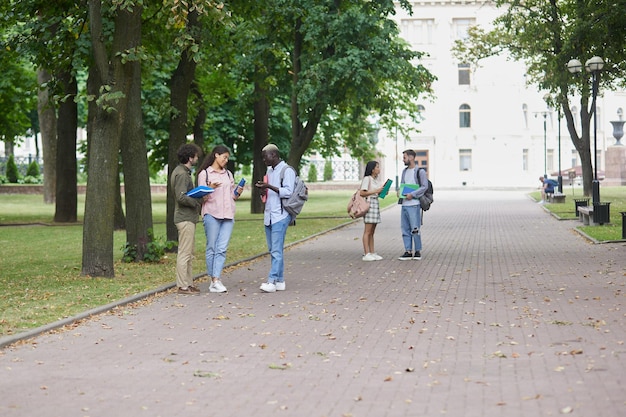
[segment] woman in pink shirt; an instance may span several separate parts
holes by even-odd
[[[235,209],[235,203],[243,191],[243,187],[236,185],[232,173],[226,168],[230,155],[230,151],[225,145],[217,145],[205,158],[198,170],[198,186],[205,185],[214,189],[202,205],[201,213],[207,242],[205,255],[206,259],[207,274],[211,279],[210,292],[220,293],[228,291],[221,281],[221,275],[225,262],[227,249],[234,225]]]

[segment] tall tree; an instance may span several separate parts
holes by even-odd
[[[142,41],[141,27],[136,29],[135,35],[139,38],[134,40],[132,50],[135,55],[141,52],[142,56],[133,56],[124,64],[129,67],[128,74],[130,84],[128,92],[126,115],[123,120],[122,133],[120,141],[125,194],[126,214],[125,222],[119,225],[126,227],[126,242],[135,248],[135,261],[142,261],[147,253],[151,237],[149,233],[153,226],[150,182],[146,140],[143,125],[141,98],[142,83],[141,66],[143,59],[143,53],[139,47]]]
[[[434,77],[422,65],[413,63],[421,57],[421,53],[412,51],[399,39],[397,26],[389,17],[395,10],[395,2],[388,0],[369,2],[301,0],[262,3],[264,11],[258,14],[261,26],[267,29],[259,34],[269,49],[275,50],[276,62],[284,68],[283,73],[272,72],[274,68],[266,66],[259,69],[278,81],[270,93],[270,107],[277,93],[286,93],[290,96],[291,136],[288,146],[287,163],[299,168],[303,156],[309,151],[321,122],[331,113],[347,115],[344,120],[362,128],[340,138],[330,137],[335,149],[341,143],[350,145],[369,140],[366,127],[368,118],[373,113],[377,114],[384,125],[393,125],[399,112],[406,112],[416,120],[418,96],[429,91]],[[401,7],[409,7],[408,3],[403,1]]]
[[[65,93],[65,97],[59,101],[58,110],[56,160],[57,164],[55,210],[54,221],[59,222],[77,222],[77,159],[76,155],[78,118],[76,98],[78,92],[77,81],[71,70],[68,69],[57,75],[58,88]]]
[[[28,114],[36,108],[35,95],[36,85],[35,71],[29,63],[24,61],[15,51],[4,47],[0,59],[0,65],[3,75],[0,79],[0,141],[4,141],[6,148],[12,153],[13,145],[26,135],[31,125]]]
[[[51,204],[55,202],[56,192],[56,177],[57,171],[56,167],[57,135],[56,137],[57,121],[55,107],[48,88],[38,88],[37,102],[38,100],[38,115],[42,144],[42,151],[44,163],[43,168],[43,176],[44,180],[43,193],[43,197],[44,203]],[[38,85],[42,86],[50,82],[52,78],[48,71],[42,68],[37,71],[37,79]]]
[[[93,80],[98,92],[95,98],[96,104],[88,151],[88,173],[83,234],[83,255],[81,271],[83,275],[109,277],[114,277],[113,248],[114,210],[117,190],[115,177],[118,173],[118,159],[122,129],[128,116],[127,107],[132,91],[132,83],[135,79],[135,68],[131,62],[138,59],[141,36],[141,20],[142,6],[128,2],[111,4],[113,31],[110,42],[104,24],[106,17],[101,0],[89,0],[89,17],[94,65]]]
[[[179,58],[169,80],[170,103],[168,153],[167,151],[168,179],[178,162],[176,154],[179,147],[185,142],[188,135],[193,133],[195,143],[204,151],[204,135],[200,132],[203,128],[206,111],[206,95],[198,75],[199,62],[208,67],[218,67],[220,62],[211,62],[210,58],[223,54],[224,44],[219,42],[225,38],[224,24],[229,20],[223,4],[205,0],[197,0],[186,2],[174,2],[168,26],[174,30],[174,43],[177,47]],[[178,241],[178,233],[173,221],[174,209],[174,197],[171,190],[168,186],[166,222],[167,240]]]
[[[592,93],[592,79],[584,72],[576,78],[567,71],[566,65],[570,59],[578,59],[583,62],[595,55],[602,57],[607,63],[601,75],[600,87],[609,89],[618,84],[624,85],[624,72],[626,68],[626,22],[621,14],[614,11],[626,9],[626,0],[588,2],[577,0],[523,0],[510,1],[500,0],[496,4],[503,9],[503,14],[493,22],[493,28],[488,30],[480,27],[471,28],[469,41],[456,43],[453,51],[458,59],[478,67],[482,59],[498,54],[507,53],[513,58],[526,63],[529,82],[536,85],[538,89],[550,93],[549,104],[561,110],[565,118],[570,137],[581,158],[584,195],[591,195],[593,175],[590,142],[593,112]],[[577,96],[580,100],[580,115],[573,115],[570,104]],[[576,130],[575,117],[580,117],[580,131]]]
[[[195,76],[197,61],[194,56],[200,37],[201,24],[197,10],[189,3],[190,10],[186,11],[186,27],[189,42],[183,47],[178,64],[170,79],[170,100],[172,111],[170,119],[169,136],[168,169],[168,179],[178,164],[177,151],[180,146],[185,143],[190,127],[188,121],[188,101]],[[166,222],[168,240],[177,241],[178,235],[176,227],[173,221],[174,213],[174,201],[173,190],[168,186]]]
[[[11,1],[2,3],[3,24],[11,27],[9,41],[23,57],[30,60],[38,69],[40,90],[38,97],[41,101],[38,105],[44,155],[44,201],[56,203],[54,216],[56,221],[75,222],[77,217],[76,160],[77,90],[75,77],[80,66],[79,62],[84,56],[80,46],[85,27],[86,15],[84,9],[85,3],[68,0],[49,2],[43,0]],[[63,167],[59,173],[55,172],[57,166]],[[63,159],[57,164],[57,154]],[[62,118],[57,124],[56,116]]]

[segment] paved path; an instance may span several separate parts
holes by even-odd
[[[139,308],[126,307],[84,322],[67,331],[44,335],[26,343],[4,349],[0,354],[0,416],[8,417],[200,416],[205,417],[249,416],[364,417],[425,416],[486,417],[547,416],[614,417],[626,415],[626,319],[625,315],[626,247],[623,243],[592,245],[571,230],[575,222],[555,220],[521,192],[469,191],[438,191],[435,204],[424,220],[422,261],[397,261],[403,250],[400,239],[398,206],[386,211],[376,234],[377,252],[386,258],[378,262],[361,262],[361,222],[292,247],[286,254],[287,292],[261,295],[257,289],[270,266],[266,256],[231,271],[223,279],[230,293],[181,296],[170,292]]]

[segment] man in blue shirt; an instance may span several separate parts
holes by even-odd
[[[558,182],[554,180],[545,178],[542,176],[543,177],[539,177],[540,182],[542,182],[541,195],[542,199],[539,202],[539,204],[543,204],[547,200],[548,196],[554,194],[555,190],[553,187],[558,186]]]
[[[286,169],[281,184],[281,173],[287,165],[280,157],[278,147],[273,144],[269,144],[262,149],[262,158],[267,168],[266,180],[257,182],[255,186],[261,190],[261,194],[266,197],[264,216],[264,221],[267,245],[271,256],[271,267],[267,281],[261,285],[260,290],[265,292],[285,291],[284,268],[284,261],[283,257],[285,236],[289,225],[292,221],[291,215],[282,207],[281,199],[290,197],[294,189],[296,174],[293,169]]]

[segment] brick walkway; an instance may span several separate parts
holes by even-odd
[[[422,261],[397,261],[403,251],[399,229],[399,207],[386,210],[376,233],[377,252],[386,258],[377,262],[360,261],[362,226],[359,222],[292,247],[286,253],[287,292],[263,295],[257,291],[270,265],[266,256],[230,271],[222,278],[230,293],[181,296],[170,292],[139,308],[125,307],[84,322],[70,330],[46,335],[0,352],[0,415],[10,417],[200,416],[204,417],[279,416],[333,417],[438,416],[480,417],[555,416],[613,417],[626,415],[626,319],[625,315],[626,245],[622,243],[592,245],[571,230],[575,222],[555,220],[519,191],[437,191],[436,201],[424,221]]]

